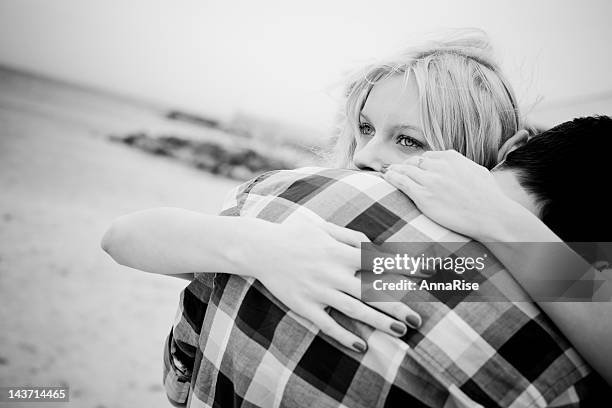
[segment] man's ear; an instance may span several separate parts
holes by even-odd
[[[524,130],[520,130],[511,137],[503,144],[498,153],[498,163],[501,163],[505,158],[507,154],[521,146],[525,144],[529,139],[529,131],[522,129]]]

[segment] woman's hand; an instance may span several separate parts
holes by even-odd
[[[541,285],[540,280],[534,280],[534,273],[543,278],[561,274],[566,280],[586,283],[584,272],[590,270],[588,264],[530,211],[506,197],[488,171],[454,151],[428,152],[419,157],[410,158],[403,164],[389,166],[385,178],[409,196],[425,215],[444,226],[482,242],[505,267],[555,324],[590,365],[612,385],[612,344],[609,340],[612,336],[612,325],[609,318],[612,311],[609,295],[609,281],[602,281],[595,296],[608,296],[604,301],[537,301],[541,296]],[[612,274],[608,264],[602,262],[594,266],[604,271],[598,273],[598,279],[608,279]],[[523,245],[530,242],[558,243],[555,245]]]
[[[246,240],[254,244],[239,250],[238,256],[244,260],[244,268],[264,285],[269,291],[294,312],[311,321],[323,332],[345,346],[362,353],[367,347],[364,341],[341,326],[325,311],[326,307],[332,307],[348,316],[395,336],[403,336],[407,330],[406,323],[415,328],[420,327],[421,319],[412,309],[400,302],[375,302],[377,310],[360,300],[361,280],[355,275],[361,266],[360,243],[370,241],[363,233],[344,228],[323,221],[316,223],[311,220],[274,224],[257,231],[258,239]]]
[[[518,204],[505,195],[489,171],[453,150],[445,151],[429,151],[420,156],[411,157],[401,164],[390,165],[384,175],[385,179],[410,197],[421,211],[430,218],[445,227],[480,241],[491,240],[499,235],[495,230],[500,218],[509,211],[515,209]]]
[[[280,300],[296,313],[309,320],[334,339],[350,348],[365,350],[365,342],[344,329],[325,312],[326,307],[332,307],[347,315],[386,332],[400,336],[407,330],[404,321],[416,328],[420,325],[420,317],[401,302],[378,302],[369,304],[375,309],[360,301],[360,279],[354,275],[360,268],[360,243],[368,240],[364,234],[325,222],[319,218],[277,224],[256,218],[242,217],[213,216],[176,208],[158,208],[141,211],[123,216],[116,220],[105,234],[101,245],[120,264],[145,271],[173,276],[203,272],[213,273],[219,271],[227,273],[252,276],[259,280]],[[416,274],[409,277],[418,279],[423,276]]]

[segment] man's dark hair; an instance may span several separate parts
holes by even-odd
[[[508,154],[500,169],[510,169],[518,171],[520,184],[530,193],[534,195],[541,207],[540,219],[565,242],[612,241],[612,201],[607,194],[610,192],[612,165],[612,118],[607,116],[595,116],[575,119],[559,125],[536,136],[527,143]]]

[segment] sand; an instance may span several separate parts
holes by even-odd
[[[2,72],[0,83],[0,386],[34,386],[69,385],[71,403],[49,406],[92,407],[169,407],[161,382],[163,342],[174,319],[179,293],[187,281],[141,272],[117,265],[99,247],[100,238],[115,217],[131,211],[158,206],[175,206],[211,213],[218,211],[225,193],[238,182],[215,177],[164,158],[154,157],[107,140],[108,133],[132,130],[162,124],[155,111],[139,105],[130,112],[129,103],[66,87]]]

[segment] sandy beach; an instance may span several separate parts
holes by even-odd
[[[107,134],[147,127],[171,126],[159,119],[158,112],[145,106],[131,107],[131,103],[36,80],[4,73],[0,77],[0,306],[0,386],[70,386],[70,407],[169,407],[161,382],[163,342],[174,319],[179,292],[187,281],[140,272],[116,265],[100,248],[100,237],[115,217],[128,212],[156,206],[176,206],[209,213],[217,212],[225,193],[239,182],[212,176],[179,163],[147,154],[107,140]]]

